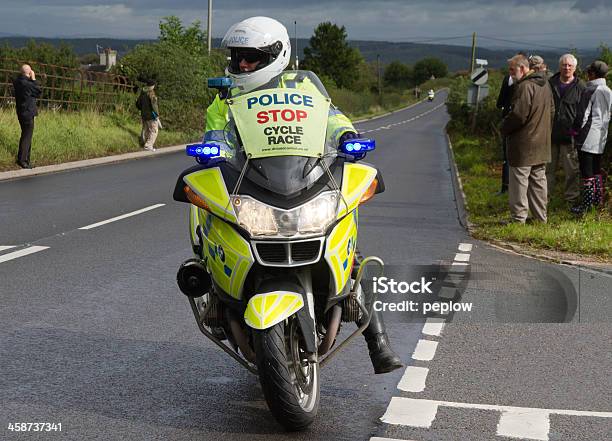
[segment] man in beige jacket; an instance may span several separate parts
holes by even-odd
[[[551,134],[554,115],[554,103],[552,93],[544,73],[530,70],[528,59],[522,55],[518,55],[508,60],[510,74],[515,82],[510,113],[504,118],[501,128],[502,135],[508,137],[509,186],[509,201],[511,218],[513,222],[525,223],[529,210],[535,220],[546,223],[547,219],[547,203],[546,164],[551,158]]]

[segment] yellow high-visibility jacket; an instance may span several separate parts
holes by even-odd
[[[229,107],[226,102],[217,95],[207,110],[206,117],[206,127],[203,142],[215,141],[224,144],[226,143],[226,135],[225,130],[226,126],[229,121]],[[330,104],[327,126],[327,141],[331,144],[337,145],[341,136],[347,132],[357,132],[349,119],[338,109],[334,106]],[[316,93],[320,93],[314,84],[306,78],[302,81],[295,81],[296,73],[282,73],[278,79],[278,88],[294,88]]]

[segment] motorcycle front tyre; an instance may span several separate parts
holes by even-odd
[[[320,395],[319,378],[319,366],[317,362],[307,363],[307,368],[301,367],[302,374],[296,373],[296,358],[305,364],[302,348],[301,338],[297,338],[299,331],[298,321],[295,316],[268,329],[254,331],[254,342],[259,379],[269,408],[276,420],[288,431],[296,431],[304,429],[313,422],[318,412]]]

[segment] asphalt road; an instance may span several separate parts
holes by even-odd
[[[378,150],[367,158],[383,171],[387,190],[361,209],[359,246],[363,254],[382,256],[393,274],[418,275],[422,264],[469,263],[469,275],[457,284],[463,302],[475,305],[471,314],[450,314],[442,330],[411,313],[387,320],[393,344],[408,366],[408,370],[380,376],[373,375],[364,342],[358,340],[322,371],[322,394],[320,415],[309,431],[285,434],[270,416],[256,379],[199,334],[186,300],[175,285],[177,265],[190,256],[186,206],[170,199],[176,176],[192,162],[178,154],[0,183],[0,430],[0,439],[201,440],[367,440],[373,437],[422,440],[481,440],[521,438],[500,436],[529,425],[541,436],[543,423],[551,440],[611,439],[612,419],[590,412],[612,412],[611,379],[610,277],[602,273],[541,263],[493,249],[469,237],[458,222],[444,127],[448,119],[440,93],[434,103],[423,103],[395,114],[357,125],[359,130],[377,139]],[[8,423],[61,422],[62,432],[10,432]],[[89,229],[81,228],[146,208],[150,210]],[[518,424],[511,425],[516,413],[502,406],[540,410],[519,412]],[[584,411],[589,414],[560,414],[540,409]],[[37,251],[8,261],[9,255]]]

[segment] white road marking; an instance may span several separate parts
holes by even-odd
[[[423,113],[406,120],[372,129],[363,131],[360,131],[360,133],[364,134],[381,130],[387,130],[392,127],[409,122],[413,121],[430,113],[445,105],[445,102],[444,102]],[[365,120],[361,123],[366,122]]]
[[[548,412],[540,410],[527,409],[519,411],[504,411],[501,415],[497,427],[497,435],[518,438],[523,438],[548,441],[548,434],[550,430],[550,421]]]
[[[436,416],[438,408],[438,403],[433,401],[411,399],[396,397],[392,397],[391,401],[385,413],[380,419],[384,423],[396,425],[402,425],[414,427],[430,428]]]
[[[454,260],[458,262],[468,262],[470,259],[470,254],[464,253],[457,253]]]
[[[369,441],[415,441],[413,440],[404,440],[388,438],[375,437],[371,437]]]
[[[466,403],[397,397],[393,397],[381,421],[390,424],[426,428],[430,428],[436,416],[439,406],[456,408],[489,410],[501,413],[497,429],[497,435],[514,438],[542,440],[548,440],[549,422],[549,414],[584,417],[607,418],[612,418],[612,412],[583,411],[560,409],[533,408],[482,404]]]
[[[410,392],[421,392],[425,389],[426,385],[426,380],[429,370],[428,368],[410,366],[406,368],[406,369],[399,383],[398,384],[397,388],[403,391]]]
[[[120,220],[140,214],[158,208],[165,206],[165,204],[157,204],[139,210],[122,215],[109,219],[93,224],[78,228],[81,230],[87,230],[99,227],[100,226]]]
[[[445,323],[445,319],[435,318],[427,318],[425,323],[423,327],[422,333],[427,335],[434,336],[438,336],[440,335]]]
[[[21,250],[10,253],[0,256],[0,263],[1,263],[22,257],[31,254],[48,249],[50,247],[42,246],[32,246]]]
[[[0,246],[0,252],[3,251],[17,247],[15,246]]]
[[[428,340],[420,339],[417,344],[413,353],[412,358],[416,360],[429,361],[433,359],[437,348],[438,342]]]
[[[470,252],[472,249],[473,245],[469,243],[460,243],[458,249],[462,252]]]

